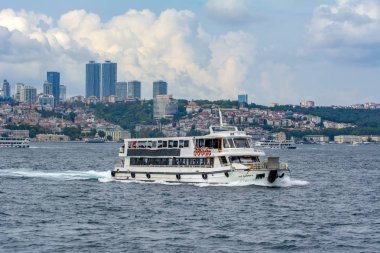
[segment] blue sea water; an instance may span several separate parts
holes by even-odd
[[[32,143],[31,149],[0,149],[0,252],[295,252],[380,252],[380,145],[351,146],[345,145],[301,145],[295,150],[266,150],[268,155],[279,155],[284,162],[288,162],[291,169],[291,177],[280,187],[273,188],[253,185],[239,186],[221,186],[118,182],[110,179],[110,171],[117,160],[118,144],[52,143]]]

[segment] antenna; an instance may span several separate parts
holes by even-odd
[[[218,108],[219,112],[220,125],[222,128],[223,124],[223,120],[222,115],[220,108]]]

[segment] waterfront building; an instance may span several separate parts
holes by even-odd
[[[244,103],[248,104],[248,95],[246,94],[242,94],[238,95],[238,102],[240,103]]]
[[[56,103],[60,102],[59,101],[60,95],[60,74],[61,73],[57,72],[49,71],[51,72],[47,72],[47,81],[52,84],[52,95],[54,96],[55,102]]]
[[[309,142],[314,143],[327,143],[329,142],[329,138],[328,136],[320,135],[308,135],[304,136],[304,139]]]
[[[86,97],[97,96],[95,97],[100,98],[100,74],[101,64],[94,61],[90,61],[90,62],[86,64]]]
[[[3,92],[3,98],[7,99],[11,97],[10,85],[8,81],[5,79],[3,82],[2,90]]]
[[[55,100],[53,95],[47,95],[43,94],[38,97],[38,103],[44,108],[50,109],[54,109],[54,104]]]
[[[62,102],[66,101],[66,86],[64,85],[60,85],[60,102]]]
[[[20,102],[21,98],[20,97],[21,90],[25,85],[22,83],[17,83],[15,87],[16,92],[15,90],[15,92],[14,99],[19,102]]]
[[[116,95],[116,91],[117,73],[117,64],[110,61],[105,61],[105,63],[102,63],[102,97],[104,98],[112,95]]]
[[[153,82],[153,98],[154,98],[158,95],[167,95],[167,86],[168,86],[166,82],[161,80]]]
[[[50,83],[47,81],[45,81],[43,85],[43,94],[46,95],[53,95],[52,90],[52,83]]]
[[[334,142],[339,143],[359,143],[363,142],[363,140],[361,136],[351,135],[340,135],[338,136],[334,136]]]
[[[68,136],[60,134],[61,135],[55,134],[37,134],[36,136],[36,140],[42,142],[51,142],[64,141],[68,141],[70,140]]]
[[[131,136],[129,131],[121,130],[105,130],[106,136],[111,136],[113,141],[118,141],[130,138]]]
[[[128,97],[137,99],[141,99],[141,82],[136,80],[128,82]]]
[[[174,115],[178,110],[178,105],[177,100],[173,99],[172,95],[158,95],[154,98],[153,109],[153,116],[155,119],[168,118],[172,118]]]
[[[28,86],[23,86],[21,90],[20,91],[20,102],[26,103],[30,105],[35,103],[37,98],[37,89],[31,86],[30,86],[26,85]]]
[[[127,99],[128,93],[128,83],[126,82],[117,82],[116,85],[116,95],[118,99],[118,101],[122,101],[126,99]]]

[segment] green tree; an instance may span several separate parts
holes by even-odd
[[[98,131],[98,135],[100,138],[104,138],[106,134],[104,131],[100,130]]]

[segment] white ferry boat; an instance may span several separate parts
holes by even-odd
[[[294,141],[286,140],[288,141],[283,141],[265,140],[261,140],[263,141],[259,141],[255,142],[255,146],[263,148],[282,149],[296,149],[296,147]]]
[[[12,148],[29,148],[29,138],[13,137],[0,137],[0,149],[1,147]]]
[[[119,180],[154,181],[193,183],[223,184],[237,182],[249,183],[262,182],[273,184],[276,180],[281,180],[288,171],[288,165],[284,163],[280,163],[278,157],[268,157],[267,161],[262,161],[265,154],[263,151],[256,149],[250,136],[234,127],[221,125],[216,127],[210,126],[210,135],[194,137],[154,138],[134,139],[125,139],[124,143],[119,152],[120,162],[111,173],[112,177]]]

